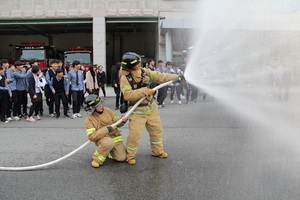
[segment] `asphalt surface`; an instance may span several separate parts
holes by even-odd
[[[159,110],[162,119],[164,144],[165,151],[169,153],[169,157],[165,159],[155,158],[150,155],[149,137],[145,129],[136,158],[137,164],[132,166],[107,159],[104,165],[97,169],[90,167],[91,157],[95,147],[92,143],[71,157],[56,164],[42,169],[30,171],[0,171],[0,200],[13,199],[48,199],[52,200],[87,199],[129,199],[133,200],[145,199],[224,199],[233,200],[262,199],[267,200],[284,199],[295,200],[300,199],[300,148],[290,145],[267,133],[264,127],[257,126],[233,114],[217,101],[199,101],[195,104],[172,105],[167,98],[166,108]],[[84,118],[79,119],[49,118],[46,112],[41,121],[30,123],[23,120],[6,124],[0,124],[0,167],[17,167],[37,165],[49,162],[59,158],[74,150],[87,141],[83,124]],[[107,107],[114,108],[114,97],[108,97],[105,104]],[[127,125],[121,128],[124,138],[128,135]]]

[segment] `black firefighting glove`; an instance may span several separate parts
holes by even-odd
[[[110,132],[111,132],[117,128],[116,126],[107,126],[107,128],[110,134]]]

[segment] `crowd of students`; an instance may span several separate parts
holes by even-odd
[[[158,90],[157,99],[157,103],[160,109],[165,107],[165,100],[167,96],[168,93],[170,93],[170,103],[174,105],[176,98],[177,100],[178,105],[182,105],[182,99],[186,99],[186,104],[191,103],[196,103],[198,94],[198,89],[187,82],[183,85],[179,83],[172,84],[168,87],[164,87]],[[162,73],[167,73],[171,74],[184,75],[185,65],[174,65],[171,61],[167,61],[164,66],[164,63],[161,59],[160,61],[159,59],[157,67],[155,67],[155,62],[152,58],[145,67],[150,69],[153,71],[158,71]],[[184,89],[186,89],[186,95],[184,90]],[[154,84],[153,87],[155,86]]]
[[[8,123],[11,121],[18,121],[22,118],[24,118],[29,122],[33,122],[37,120],[40,120],[44,113],[43,98],[44,95],[49,111],[49,116],[58,118],[61,116],[60,111],[60,105],[63,104],[63,116],[66,118],[81,118],[80,110],[85,92],[99,95],[99,89],[101,89],[105,99],[106,97],[106,92],[105,88],[106,84],[106,75],[101,65],[94,65],[90,66],[87,72],[80,62],[76,60],[71,65],[63,66],[62,60],[52,60],[50,63],[50,67],[40,70],[37,60],[29,60],[29,66],[23,65],[21,61],[17,61],[13,64],[9,64],[8,59],[2,59],[0,62],[0,118],[2,123]],[[72,107],[73,114],[69,117],[68,110]],[[28,110],[28,96],[30,97],[31,105]]]
[[[7,123],[13,120],[17,121],[23,118],[30,122],[40,120],[44,112],[43,95],[48,108],[49,116],[58,118],[61,117],[60,110],[60,105],[63,104],[63,117],[73,119],[82,117],[80,111],[85,93],[101,95],[106,99],[106,87],[107,77],[102,65],[92,65],[87,72],[82,64],[76,60],[71,64],[64,66],[61,60],[51,60],[49,68],[39,69],[37,60],[31,60],[28,67],[18,60],[15,64],[9,64],[8,60],[2,59],[0,62],[0,105],[1,121]],[[177,83],[160,89],[155,96],[159,108],[164,108],[166,98],[170,92],[170,103],[174,104],[177,99],[177,104],[181,105],[184,98],[187,104],[197,102],[198,89],[187,83],[184,85]],[[122,114],[122,106],[128,107],[127,102],[124,98],[120,89],[121,67],[120,61],[112,70],[112,86],[116,94],[115,105],[115,110],[120,109]],[[165,63],[160,59],[155,67],[155,61],[151,58],[145,67],[153,71],[157,71],[164,73],[183,75],[185,67],[184,65],[180,66],[176,65],[169,61]],[[31,105],[29,109],[27,108],[28,100],[28,94],[31,100]],[[73,113],[70,117],[68,113],[71,107]],[[156,86],[155,84],[149,84],[152,88]]]

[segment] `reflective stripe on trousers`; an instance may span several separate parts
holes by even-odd
[[[123,141],[123,137],[122,136],[118,136],[111,139],[116,143],[117,142],[122,142]]]
[[[94,154],[94,156],[96,156],[100,161],[104,162],[106,158],[102,155],[96,150]]]
[[[135,151],[137,151],[137,147],[131,147],[127,145],[127,147],[125,147],[129,150],[137,152]]]
[[[151,145],[162,145],[164,143],[161,141],[155,141],[157,142],[151,141]]]

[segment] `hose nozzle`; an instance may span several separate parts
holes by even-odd
[[[185,77],[182,75],[179,76],[179,77],[173,80],[173,84],[177,83],[181,83],[185,81]]]

